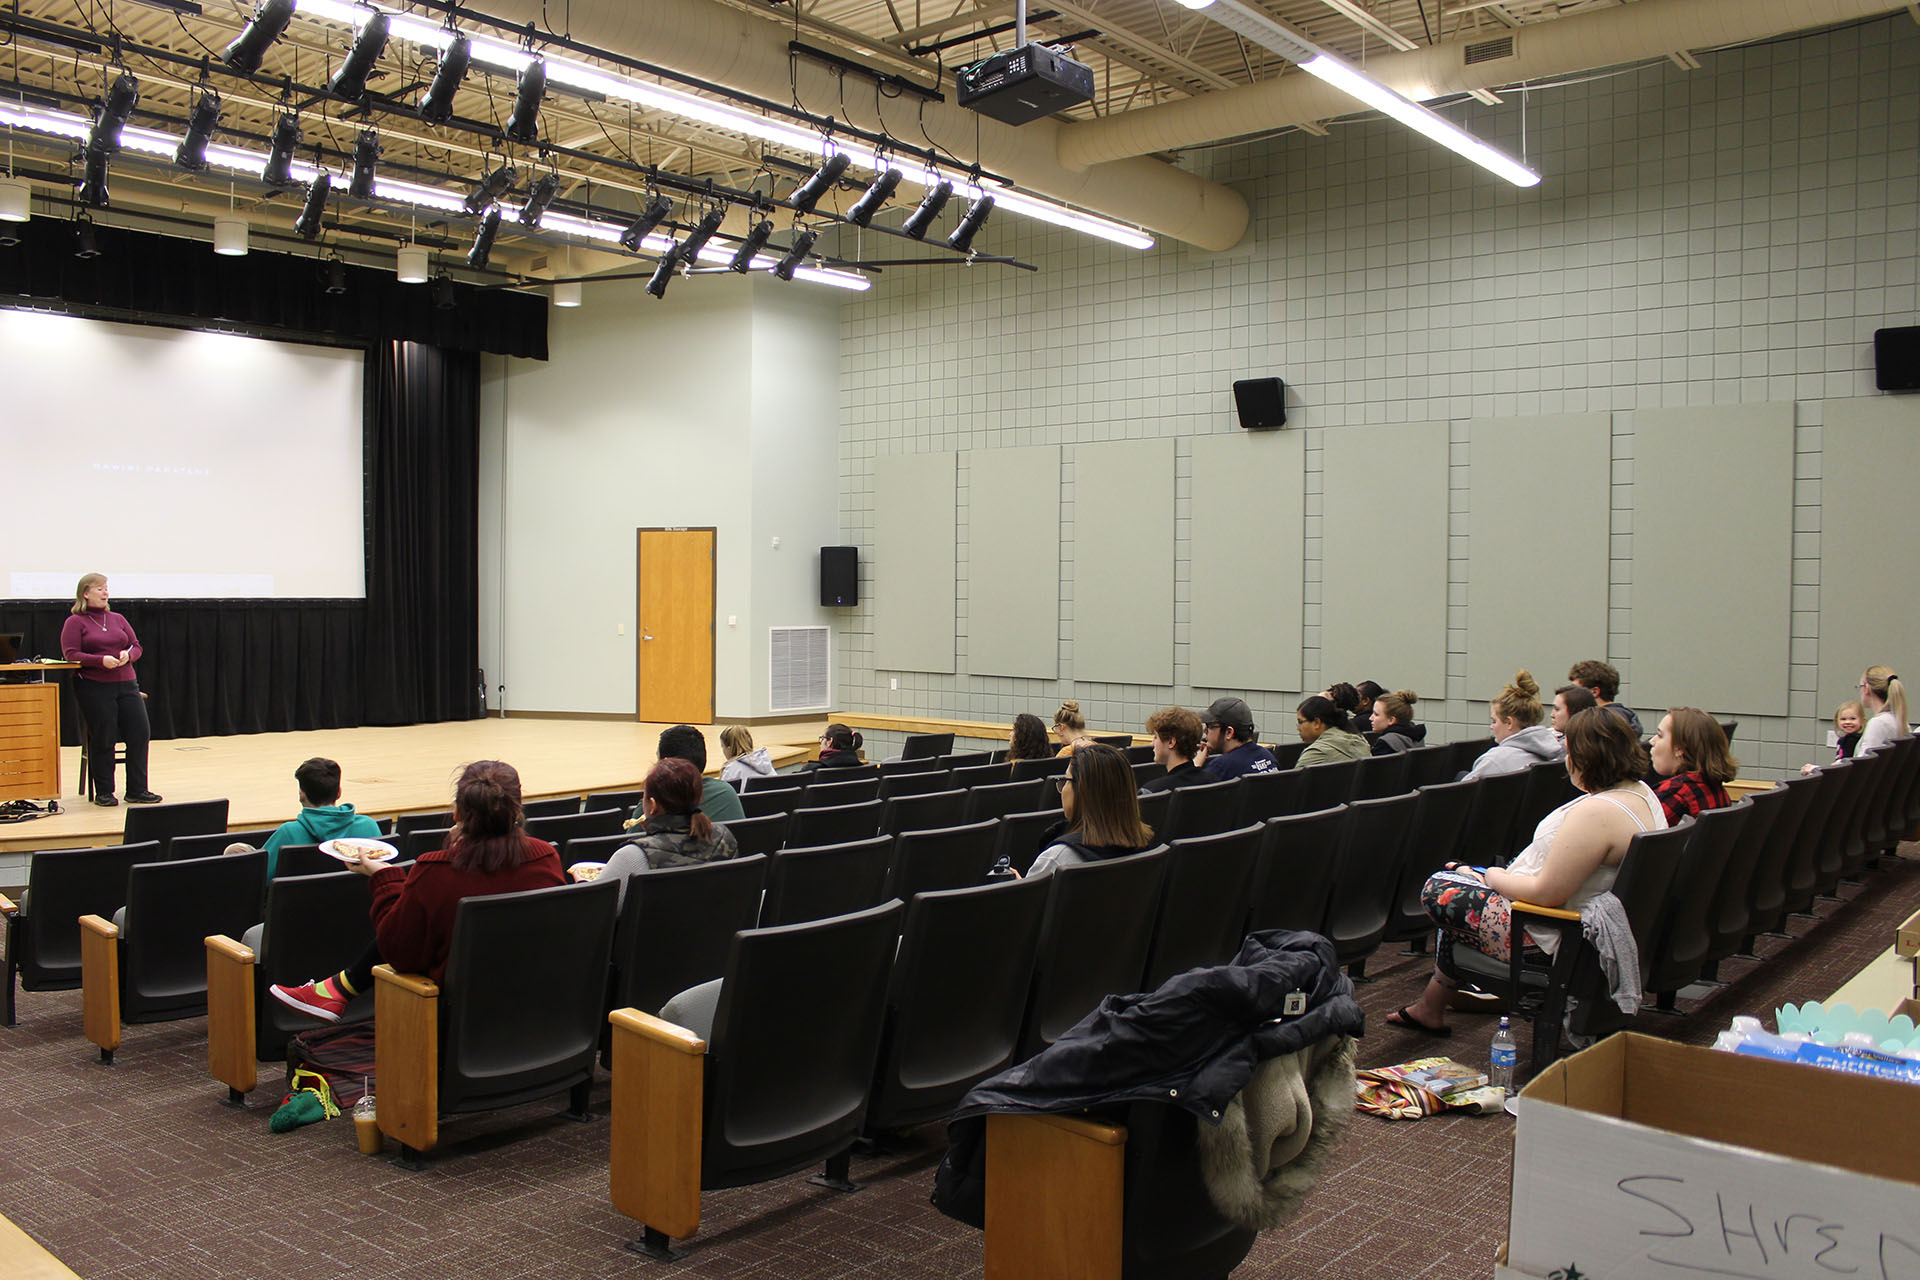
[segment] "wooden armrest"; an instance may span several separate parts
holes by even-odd
[[[612,1126],[609,1187],[615,1209],[672,1238],[691,1236],[699,1227],[706,1043],[686,1029],[631,1008],[612,1011]]]
[[[210,1074],[229,1087],[229,1100],[236,1101],[258,1085],[257,1040],[256,952],[223,934],[205,937],[207,971],[208,1061]]]
[[[1511,904],[1512,912],[1541,918],[1568,921],[1579,921],[1581,917],[1579,912],[1566,910],[1562,908],[1549,907],[1520,900],[1514,900]]]
[[[1121,1273],[1125,1128],[1072,1116],[997,1114],[987,1116],[985,1280],[1117,1280]]]
[[[0,915],[12,916],[18,913],[18,905],[4,894],[0,894]]]
[[[375,1005],[377,1122],[382,1133],[418,1153],[437,1144],[439,1047],[438,988],[434,982],[418,974],[403,974],[384,964],[375,967]]]
[[[103,917],[91,914],[80,917],[83,1002],[83,1030],[86,1038],[100,1048],[103,1061],[109,1061],[120,1042],[119,929]]]

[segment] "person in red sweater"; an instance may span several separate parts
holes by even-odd
[[[128,620],[109,609],[108,579],[101,573],[88,573],[79,579],[71,615],[61,630],[61,647],[64,660],[81,664],[73,688],[89,738],[88,765],[93,784],[93,804],[116,806],[114,779],[114,744],[125,744],[128,803],[159,803],[163,797],[148,790],[149,719],[133,668],[143,651]]]
[[[332,976],[296,986],[273,985],[269,991],[279,1002],[325,1022],[337,1022],[351,999],[371,986],[373,968],[381,963],[441,981],[449,955],[456,909],[462,899],[563,885],[566,881],[555,847],[524,832],[520,780],[515,768],[497,760],[469,763],[457,783],[454,800],[455,824],[443,849],[423,854],[408,868],[390,867],[361,862],[350,865],[371,880],[374,943],[353,966]]]

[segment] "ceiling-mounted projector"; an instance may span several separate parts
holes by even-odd
[[[997,55],[959,71],[957,79],[959,104],[1011,125],[1020,125],[1093,99],[1095,82],[1090,68],[1047,46],[1032,43]]]

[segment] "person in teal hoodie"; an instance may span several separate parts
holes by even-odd
[[[304,761],[293,773],[299,788],[300,815],[280,826],[266,841],[263,846],[268,855],[268,878],[276,873],[278,850],[285,845],[315,844],[337,838],[359,838],[378,839],[382,833],[374,819],[356,813],[352,805],[340,803],[342,767],[333,760],[315,757]]]

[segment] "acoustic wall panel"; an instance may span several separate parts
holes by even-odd
[[[1321,667],[1326,681],[1374,679],[1390,689],[1407,688],[1436,697],[1445,695],[1447,638],[1449,428],[1445,422],[1350,427],[1326,430],[1323,450],[1322,585]]]
[[[969,520],[967,668],[968,674],[1057,678],[1060,631],[1059,590],[1061,476],[1058,446],[969,451]]]
[[[1920,397],[1879,397],[1826,401],[1822,453],[1817,715],[1827,720],[1842,701],[1855,700],[1859,675],[1871,664],[1892,666],[1910,692],[1909,715],[1920,714],[1920,645],[1920,596],[1912,588],[1910,513],[1915,477],[1920,475]]]
[[[1469,423],[1467,642],[1465,673],[1468,698],[1491,698],[1520,667],[1531,670],[1545,690],[1558,686],[1573,662],[1607,654],[1610,541],[1610,419],[1605,413],[1473,421]]]
[[[1175,442],[1169,438],[1078,446],[1074,451],[1073,676],[1077,680],[1156,685],[1173,684],[1173,620],[1175,553]]]
[[[1634,418],[1630,669],[1622,700],[1650,711],[1674,705],[1692,705],[1720,715],[1784,715],[1788,711],[1793,520],[1793,407],[1789,404],[1639,411]]]
[[[1305,432],[1278,432],[1204,436],[1193,439],[1189,547],[1188,682],[1194,689],[1299,691],[1302,684]]]
[[[874,666],[881,669],[951,673],[955,672],[956,567],[956,453],[887,454],[874,459],[874,532],[872,549]]]

